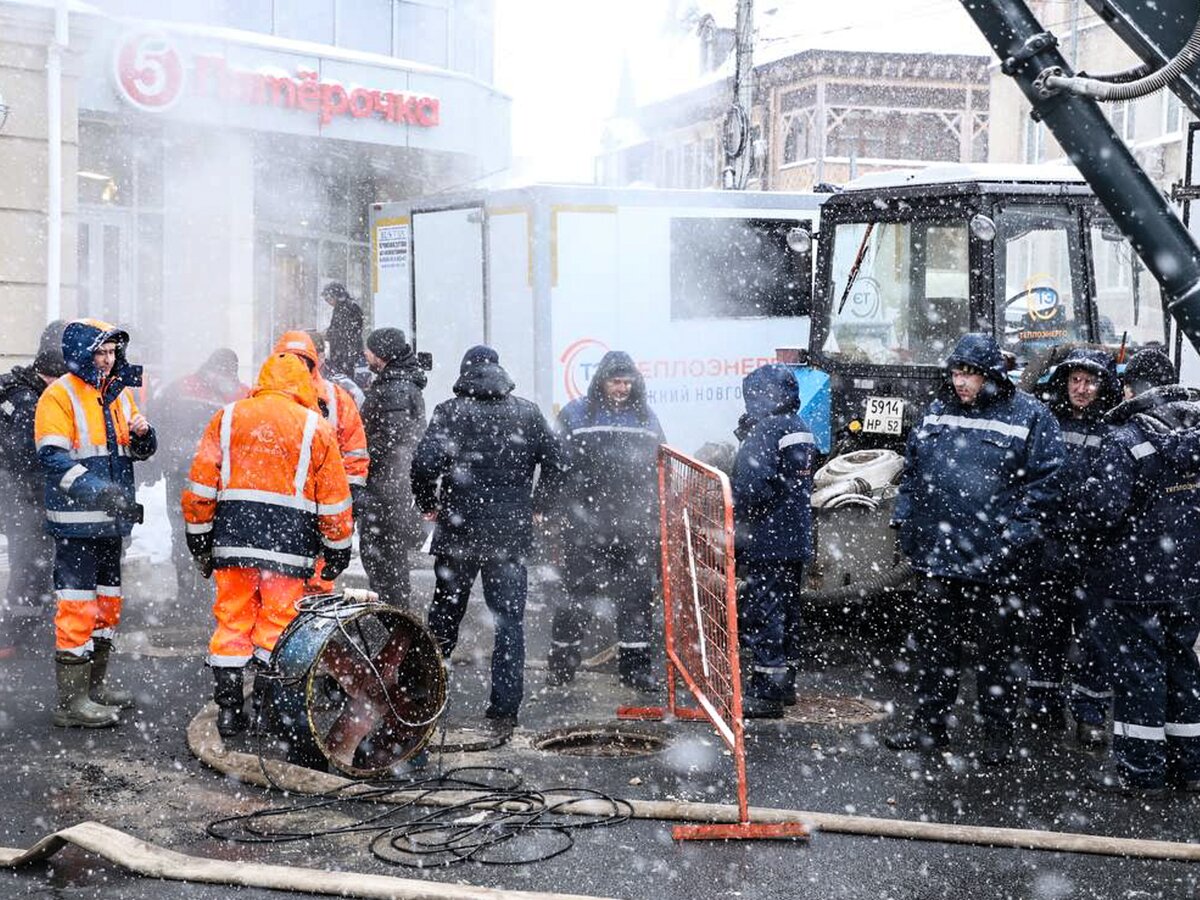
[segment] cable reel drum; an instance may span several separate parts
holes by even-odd
[[[414,615],[375,600],[359,600],[339,593],[305,597],[297,617],[282,634],[271,657],[271,673],[259,674],[272,680],[266,712],[266,729],[286,742],[289,761],[324,770],[335,769],[354,778],[379,778],[418,754],[432,734],[446,703],[446,677],[438,642]]]

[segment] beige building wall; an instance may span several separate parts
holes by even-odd
[[[1109,119],[1151,178],[1165,189],[1183,176],[1186,129],[1191,114],[1167,92],[1161,92],[1127,104],[1101,104]],[[993,65],[991,72],[991,127],[989,147],[989,161],[1005,163],[1061,162],[1066,156],[1046,127],[1030,120],[1030,106],[1012,80]],[[1108,73],[1126,70],[1139,64],[1138,57],[1082,3],[1077,29],[1072,30],[1073,21],[1062,22],[1062,3],[1040,2],[1031,5],[1044,25],[1052,24],[1063,54],[1076,71]]]
[[[53,36],[53,10],[0,4],[0,93],[11,110],[0,135],[0,269],[0,372],[29,359],[36,350],[37,339],[47,319],[48,127],[46,70],[49,44]],[[75,311],[76,282],[78,119],[77,89],[88,32],[78,17],[71,17],[71,46],[63,56],[62,121],[62,194],[63,200],[61,316],[70,317]]]

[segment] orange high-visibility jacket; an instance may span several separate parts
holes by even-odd
[[[320,417],[313,381],[303,361],[290,354],[275,354],[263,364],[252,397],[229,404],[210,421],[198,447],[181,501],[188,533],[212,532],[214,567],[259,567],[299,577],[310,577],[323,546],[333,549],[350,547],[353,528],[349,487],[332,427]]]
[[[320,372],[318,354],[310,336],[305,331],[290,331],[283,334],[274,348],[273,353],[290,353],[308,359],[313,365],[312,377],[324,415],[334,429],[349,483],[353,485],[366,485],[369,465],[369,458],[366,435],[360,413],[351,395],[341,387],[324,379]]]

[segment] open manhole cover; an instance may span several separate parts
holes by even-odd
[[[885,718],[888,714],[881,704],[865,698],[823,693],[800,693],[796,704],[785,708],[785,720],[806,724],[844,726],[867,724]]]
[[[531,743],[534,749],[568,756],[613,758],[642,756],[660,752],[667,743],[662,737],[643,731],[636,731],[625,728],[589,726],[577,726],[559,729],[536,736]]]

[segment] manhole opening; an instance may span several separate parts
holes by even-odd
[[[786,714],[786,719],[806,724],[842,726],[864,725],[886,718],[887,713],[882,705],[870,699],[823,693],[813,693],[801,692],[795,705],[788,707]]]
[[[569,756],[619,758],[648,755],[661,751],[667,742],[662,737],[644,732],[624,729],[585,726],[560,729],[540,735],[531,742],[534,748],[541,751]]]

